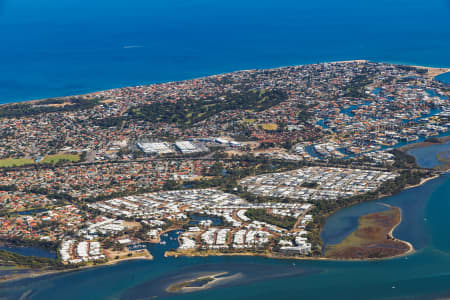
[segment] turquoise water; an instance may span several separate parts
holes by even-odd
[[[0,0],[0,103],[82,93],[123,86],[177,80],[242,69],[259,68],[350,59],[368,59],[388,62],[450,67],[450,4],[449,0],[368,0],[364,1],[352,0],[341,1],[325,0],[306,1],[288,0],[237,0],[221,1],[199,0],[169,0],[165,1],[145,0],[61,0]]]

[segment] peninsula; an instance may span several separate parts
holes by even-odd
[[[0,240],[12,247],[39,247],[58,252],[57,260],[25,259],[0,251],[0,260],[3,265],[48,271],[88,267],[130,259],[153,258],[146,247],[150,243],[166,243],[160,238],[172,230],[181,230],[178,248],[169,250],[165,255],[260,255],[277,258],[320,259],[365,259],[390,257],[410,252],[413,247],[392,237],[393,228],[400,223],[401,212],[398,208],[362,217],[358,229],[340,244],[324,252],[320,233],[327,217],[341,208],[391,195],[441,174],[442,170],[418,167],[414,158],[399,147],[445,136],[450,130],[450,86],[433,78],[449,69],[397,65],[359,60],[257,70],[247,70],[184,81],[115,89],[82,95],[0,105]],[[449,153],[439,153],[440,160],[447,160]],[[191,282],[176,288],[187,289]],[[214,281],[208,277],[200,282]],[[373,244],[380,246],[375,252]]]

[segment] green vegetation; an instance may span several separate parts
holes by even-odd
[[[14,253],[4,250],[0,250],[0,264],[3,265],[23,267],[34,268],[32,269],[43,268],[56,268],[61,267],[61,264],[55,260],[47,258],[38,257],[30,256],[25,256]]]
[[[266,124],[261,124],[260,126],[263,130],[270,131],[274,131],[278,129],[278,124],[274,123],[264,123]]]
[[[262,111],[275,105],[287,99],[287,95],[283,92],[275,90],[270,91],[260,90],[249,90],[238,93],[229,93],[211,100],[195,100],[191,99],[181,100],[174,103],[167,102],[163,103],[156,103],[145,105],[131,109],[128,113],[128,117],[132,119],[141,119],[157,123],[160,122],[171,123],[175,123],[183,127],[188,126],[207,119],[224,111],[233,110],[243,110]],[[102,125],[119,124],[119,120],[104,120]]]
[[[297,219],[293,217],[287,216],[283,217],[279,217],[268,213],[265,209],[248,209],[246,212],[246,216],[252,220],[254,220],[264,222],[275,225],[279,227],[284,228],[289,230],[293,228],[297,221]]]
[[[300,122],[305,122],[310,119],[313,115],[312,113],[308,112],[309,106],[305,105],[301,103],[299,105],[298,103],[298,108],[302,109],[298,112],[298,113],[296,117]]]
[[[45,156],[41,163],[56,164],[60,162],[76,162],[80,161],[80,157],[79,155],[69,154],[56,154],[54,155],[49,155]]]
[[[391,151],[390,151],[395,157],[395,162],[393,165],[394,168],[416,168],[417,166],[416,160],[414,156],[408,154],[400,150],[396,149],[395,149]]]
[[[302,187],[309,188],[313,189],[319,186],[320,185],[316,182],[305,182],[301,184]]]
[[[219,176],[223,175],[223,174],[225,170],[223,163],[219,161],[217,161],[210,167],[208,172],[207,175],[210,176]]]
[[[18,189],[16,185],[0,185],[0,191],[17,191]]]
[[[56,252],[57,248],[57,243],[49,241],[45,241],[28,239],[21,239],[16,238],[12,239],[0,239],[1,242],[6,244],[10,246],[21,247],[36,247],[44,249],[51,251]]]
[[[428,69],[424,68],[420,68],[412,66],[401,65],[397,65],[397,69],[398,68],[405,71],[413,71],[419,74],[423,75],[428,73]]]
[[[8,158],[6,159],[0,159],[0,167],[12,167],[28,165],[34,164],[34,160],[30,159],[20,158]]]
[[[20,103],[4,105],[0,107],[0,118],[19,118],[25,116],[29,116],[36,115],[44,113],[61,112],[68,111],[73,111],[91,108],[99,104],[97,100],[90,100],[84,99],[80,97],[70,97],[72,98],[54,99],[49,99],[37,102]]]
[[[365,93],[365,87],[373,81],[367,76],[365,75],[358,75],[360,76],[355,76],[347,85],[345,89],[344,96],[344,97],[359,98],[367,98],[367,96]]]
[[[123,122],[124,119],[121,117],[110,117],[108,118],[95,120],[93,121],[95,125],[106,128],[109,127],[116,127],[120,126]]]
[[[40,162],[36,163],[35,160],[26,158],[12,158],[0,159],[0,168],[5,168],[18,167],[32,165],[38,165],[36,164],[42,165],[46,164],[47,165],[57,165],[70,162],[76,162],[80,161],[80,156],[75,154],[56,154],[52,155],[48,155],[43,158]]]

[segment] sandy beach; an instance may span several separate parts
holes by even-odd
[[[97,95],[110,90],[140,86],[142,85],[134,85],[130,86],[126,85],[115,88],[110,88],[98,90],[93,92],[77,94],[73,94],[64,96],[56,97],[49,97],[20,101],[4,103],[0,104],[0,106],[5,106],[17,104],[39,104],[39,102],[50,99],[67,100],[74,97],[78,97],[82,98],[86,100],[92,100]],[[450,72],[450,68],[446,68],[432,67],[423,66],[411,65],[411,67],[428,70],[427,74],[422,75],[426,78],[432,79],[440,75],[445,73]],[[318,62],[321,63],[328,63],[332,64],[347,63],[363,63],[372,62],[374,61],[363,59],[357,59],[353,60],[347,60],[327,62]],[[273,70],[285,67],[290,65],[281,65],[283,66],[267,68],[267,70]],[[226,73],[221,73],[210,75],[211,77],[226,74],[230,72],[224,72]],[[147,84],[144,84],[144,86],[149,86],[161,84],[162,83],[151,83]],[[109,99],[105,99],[101,102],[107,103],[116,100]],[[238,71],[253,71],[259,68],[253,69],[243,69]],[[203,77],[195,77],[185,80],[192,80]],[[386,62],[379,62],[381,63],[392,64],[396,65],[398,64]],[[296,66],[309,65],[311,64],[299,64],[301,65],[291,65]],[[50,106],[54,106],[54,104],[46,104]],[[176,80],[171,81],[166,82],[176,82]]]
[[[439,68],[435,67],[417,66],[411,66],[413,67],[421,69],[425,69],[428,70],[427,74],[424,74],[424,77],[431,79],[435,77],[445,73],[450,72],[450,68]]]
[[[427,178],[421,179],[420,183],[416,184],[417,185],[412,185],[405,187],[405,190],[408,189],[414,188],[422,185],[429,181],[440,177],[440,175],[438,174],[435,175]]]
[[[407,245],[409,249],[408,250],[408,251],[402,254],[390,257],[391,258],[400,257],[409,254],[413,253],[415,250],[413,246],[410,242],[398,239],[393,235],[394,230],[401,224],[402,220],[402,211],[400,208],[400,217],[399,222],[397,222],[393,228],[389,231],[388,236],[392,239],[394,239],[398,241]],[[390,208],[393,208],[393,206],[385,203],[380,203],[380,205],[386,206]],[[422,184],[429,180],[433,179],[435,178],[430,178],[421,183]]]
[[[218,283],[237,279],[242,275],[240,273],[227,276],[229,272],[221,272],[217,273],[199,276],[199,277],[179,282],[174,283],[167,287],[166,291],[172,293],[186,293],[198,291],[205,290],[217,285]],[[188,286],[190,284],[201,281],[203,280],[208,281],[200,286]]]

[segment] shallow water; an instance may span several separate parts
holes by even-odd
[[[26,299],[149,299],[152,295],[160,298],[193,299],[295,299],[300,295],[305,298],[316,299],[403,299],[411,296],[418,299],[430,299],[450,296],[450,237],[449,233],[450,221],[447,215],[450,210],[450,175],[445,175],[421,186],[381,200],[386,203],[402,207],[403,221],[394,232],[394,236],[411,242],[418,251],[409,257],[367,262],[278,260],[254,257],[163,258],[164,247],[173,248],[177,243],[172,232],[167,238],[167,245],[153,245],[149,247],[155,256],[155,261],[131,261],[112,266],[108,266],[75,272],[19,281],[13,286],[6,284],[0,284],[0,297],[14,299],[28,291],[33,291]],[[239,273],[245,274],[242,279],[202,291],[187,294],[175,295],[164,293],[164,286],[178,276],[185,276],[205,271]],[[348,232],[348,228],[339,224],[347,222],[346,218],[357,215],[357,211],[364,213],[380,206],[370,203],[364,203],[351,208],[348,213],[343,210],[327,222],[325,233],[330,230],[338,235],[343,231]],[[334,228],[333,224],[337,224],[338,230]]]
[[[440,152],[450,151],[450,141],[442,144],[437,144],[425,147],[417,148],[409,150],[408,153],[416,157],[417,164],[422,167],[432,168],[443,163],[438,160],[436,155]]]

